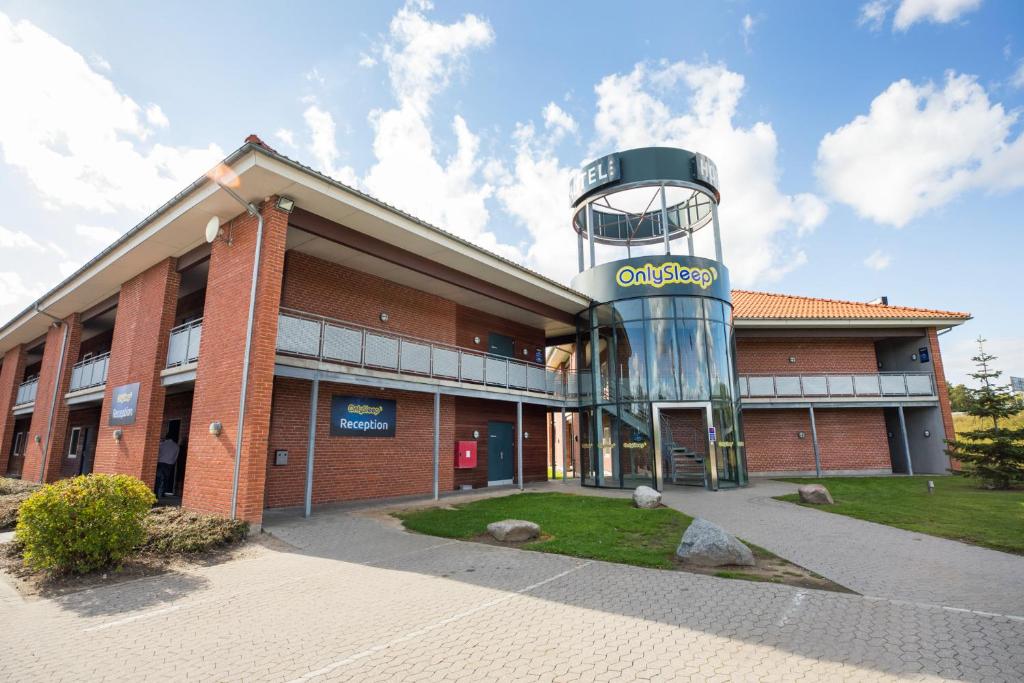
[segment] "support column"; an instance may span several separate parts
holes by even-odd
[[[661,215],[663,235],[665,254],[666,256],[670,255],[670,244],[669,227],[666,194],[665,186],[663,184],[660,188],[661,210]]]
[[[517,440],[516,448],[518,485],[520,490],[524,490],[523,469],[523,405],[521,401],[517,401],[516,406],[516,418]]]
[[[563,475],[562,477],[563,483],[567,483],[568,459],[567,452],[567,444],[568,434],[566,418],[566,411],[564,405],[561,410],[561,446],[563,469]]]
[[[904,448],[907,470],[908,475],[913,476],[913,470],[908,437],[903,406],[901,404],[898,408],[898,414],[900,426],[901,436]]]
[[[586,207],[586,223],[589,243],[590,263],[591,268],[595,267],[596,263],[596,251],[594,237],[594,218],[592,205],[588,203]]]
[[[716,259],[719,262],[723,262],[723,257],[718,214],[718,207],[716,202],[711,200],[714,244]]]
[[[317,372],[311,384],[310,413],[309,421],[307,455],[306,462],[306,474],[304,508],[304,517],[308,518],[311,516],[314,470],[315,443],[317,420],[319,385],[319,378]]]
[[[159,373],[165,368],[170,331],[173,325],[180,281],[176,259],[169,257],[123,283],[120,291],[112,339],[106,386],[97,437],[94,465],[94,472],[126,474],[138,478],[150,487],[154,484],[159,443],[162,437],[165,390]],[[136,409],[133,423],[125,425],[110,425],[116,398],[115,390],[138,383],[135,399]],[[121,430],[122,435],[119,441],[114,438],[115,430]]]
[[[24,375],[27,354],[23,345],[18,345],[5,353],[0,370],[0,476],[5,476],[8,470],[9,457],[13,443],[13,432],[15,420],[12,411],[16,398],[18,388]]]
[[[821,461],[819,444],[817,435],[815,414],[813,404],[808,407],[809,413],[809,417],[811,429],[812,441],[815,465],[816,475],[819,479],[822,475],[821,472]]]
[[[434,500],[439,500],[439,476],[440,454],[440,414],[441,410],[440,401],[440,395],[439,391],[435,391],[433,405],[433,496]]]
[[[693,232],[688,230],[687,233],[687,238],[688,252],[689,256],[694,256],[695,252]]]
[[[583,241],[583,237],[582,232],[577,234],[578,260],[578,272],[582,273],[585,268],[584,252]]]
[[[76,312],[58,325],[52,325],[47,332],[36,398],[34,406],[22,477],[24,481],[51,482],[59,479],[66,440],[69,410],[64,397],[69,388],[73,365],[78,355],[81,330],[80,316]]]
[[[262,521],[269,440],[275,349],[287,230],[288,214],[274,207],[276,197],[269,198],[259,209],[264,221],[248,367],[243,368],[249,313],[258,220],[244,212],[227,225],[233,241],[217,240],[212,244],[205,306],[202,340],[196,374],[183,507],[230,517],[234,497],[236,516],[259,527]],[[244,424],[239,434],[240,405],[242,398],[243,372],[247,372]],[[220,435],[211,434],[209,427],[214,422],[221,423]]]

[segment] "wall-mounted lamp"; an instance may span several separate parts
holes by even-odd
[[[293,209],[295,204],[294,200],[288,197],[284,196],[279,196],[276,203],[276,207],[284,212],[291,213]]]
[[[481,340],[479,336],[476,336],[473,338],[474,344],[479,344]]]
[[[34,436],[34,442],[37,444],[41,443],[41,436],[37,434],[37,435]]]
[[[797,362],[797,358],[795,356],[791,356],[788,358],[788,362],[791,363],[795,363]]]
[[[209,433],[215,437],[220,436],[222,430],[222,426],[221,422],[217,421],[212,421],[209,426]]]
[[[523,354],[524,356],[528,356],[529,354],[529,350],[526,348],[523,349]]]
[[[918,360],[918,356],[916,353],[912,353],[911,356],[911,360],[915,361]]]
[[[806,432],[804,431],[799,431],[798,434],[798,438],[801,439],[805,439],[806,437]]]
[[[385,312],[381,312],[379,316],[380,321],[383,322],[387,322],[389,319],[389,315]]]
[[[523,434],[524,439],[528,439],[529,437],[529,432],[525,432],[525,430]]]
[[[122,440],[123,436],[123,430],[119,429],[117,429],[113,431],[113,437],[116,442],[120,442]]]
[[[924,437],[930,437],[931,435],[931,434],[930,430],[926,429],[923,432]]]
[[[479,431],[478,430],[474,430],[472,434],[474,439],[478,439],[480,435]]]

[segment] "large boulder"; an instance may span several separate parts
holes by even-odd
[[[686,563],[702,566],[713,567],[727,565],[753,566],[755,562],[753,554],[747,546],[718,526],[703,518],[696,518],[686,530],[675,554]]]
[[[799,486],[798,491],[800,502],[817,505],[830,505],[835,503],[827,488],[820,484],[809,484],[811,485]]]
[[[657,508],[661,503],[662,496],[659,492],[652,488],[647,486],[640,486],[634,490],[632,497],[633,505],[638,508],[648,509]]]
[[[521,542],[537,538],[540,533],[540,527],[535,523],[523,520],[508,519],[492,523],[487,526],[488,533],[497,540],[503,542]]]

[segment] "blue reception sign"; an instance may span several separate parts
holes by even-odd
[[[361,397],[334,395],[332,399],[331,412],[331,436],[395,437],[396,417],[396,401],[389,399],[378,399]]]
[[[122,385],[114,388],[112,393],[111,410],[108,425],[113,426],[125,426],[135,424],[140,383],[136,382],[130,384]]]

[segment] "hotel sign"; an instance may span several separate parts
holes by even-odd
[[[350,396],[336,395],[332,397],[331,414],[331,436],[388,437],[394,437],[396,428],[396,401],[389,399],[378,399]]]
[[[594,189],[619,180],[621,176],[621,170],[619,154],[615,153],[600,158],[588,164],[576,172],[570,180],[570,202],[573,206],[580,197]]]
[[[113,426],[125,426],[135,424],[137,409],[140,382],[118,386],[113,389],[111,397],[111,410],[108,425]]]

